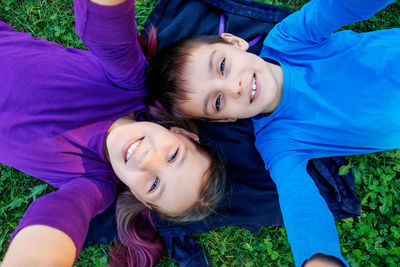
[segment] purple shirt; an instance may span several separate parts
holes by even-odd
[[[75,0],[76,25],[77,33],[87,46],[89,51],[67,48],[45,40],[31,37],[28,33],[17,33],[0,19],[0,122],[0,162],[18,169],[50,184],[59,189],[34,201],[26,212],[13,236],[26,226],[39,224],[54,227],[68,234],[74,242],[79,253],[86,236],[90,219],[111,204],[116,194],[116,185],[119,181],[105,157],[103,151],[106,132],[112,123],[120,117],[145,108],[141,102],[146,95],[144,83],[147,64],[136,38],[136,31],[134,1],[127,1],[117,6],[109,7],[101,6],[85,0]]]

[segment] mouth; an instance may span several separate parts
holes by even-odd
[[[256,77],[255,73],[254,73],[252,78],[250,92],[250,105],[255,99],[255,98],[257,90]]]
[[[123,152],[125,163],[134,155],[138,148],[141,142],[143,141],[144,137],[139,138],[133,139],[132,139],[128,141],[126,145],[124,145]]]

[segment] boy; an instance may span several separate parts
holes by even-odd
[[[343,263],[347,262],[340,253],[340,246],[332,214],[306,171],[306,165],[309,159],[322,157],[376,152],[400,147],[400,72],[400,29],[395,29],[359,34],[349,31],[332,33],[342,26],[369,18],[378,11],[394,1],[356,0],[314,0],[307,4],[299,11],[289,16],[276,26],[265,39],[263,48],[259,57],[246,52],[248,45],[245,40],[226,33],[220,37],[203,36],[182,40],[175,45],[162,51],[151,60],[147,83],[151,96],[163,105],[171,115],[187,118],[207,119],[223,122],[253,117],[256,145],[277,187],[285,226],[296,264],[300,266],[314,255],[331,255]]]

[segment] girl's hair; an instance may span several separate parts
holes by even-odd
[[[118,197],[116,210],[117,224],[117,230],[123,246],[116,244],[109,252],[109,267],[126,266],[152,266],[156,264],[163,254],[164,249],[164,245],[161,238],[157,233],[151,218],[150,210],[145,207],[144,204],[137,200],[128,189]],[[164,212],[156,207],[152,207],[162,218],[180,222],[194,221],[203,219],[215,210],[219,201],[223,198],[225,190],[225,169],[217,154],[213,152],[206,146],[199,144],[201,150],[210,155],[210,160],[211,164],[207,172],[208,176],[201,189],[199,199],[192,207],[180,214],[171,214]]]
[[[155,55],[157,43],[156,34],[156,29],[152,24],[147,32],[146,31],[147,37],[147,43],[145,40],[138,32],[137,35],[137,39],[142,51],[148,61],[154,53]]]
[[[221,43],[228,44],[225,40],[218,35],[200,35],[196,36],[186,37],[172,44],[168,47],[161,49],[150,58],[146,82],[146,86],[149,92],[149,96],[146,102],[152,115],[165,120],[171,117],[186,118],[179,110],[177,105],[187,100],[189,92],[184,88],[190,78],[184,74],[186,66],[190,59],[191,53],[194,48],[204,44],[208,45],[216,43]],[[162,110],[161,107],[166,111],[158,114],[154,112]]]

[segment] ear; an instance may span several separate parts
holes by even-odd
[[[170,130],[171,131],[178,134],[182,135],[189,139],[191,139],[196,142],[200,141],[199,140],[199,138],[196,134],[189,132],[182,128],[175,127],[171,127]]]
[[[211,120],[211,122],[222,123],[230,122],[234,122],[238,119],[232,118],[230,119],[221,119]]]
[[[249,46],[248,42],[241,38],[232,34],[228,33],[223,33],[222,35],[221,33],[221,38],[225,40],[227,42],[234,45],[235,46],[243,50],[247,51],[249,47]]]

